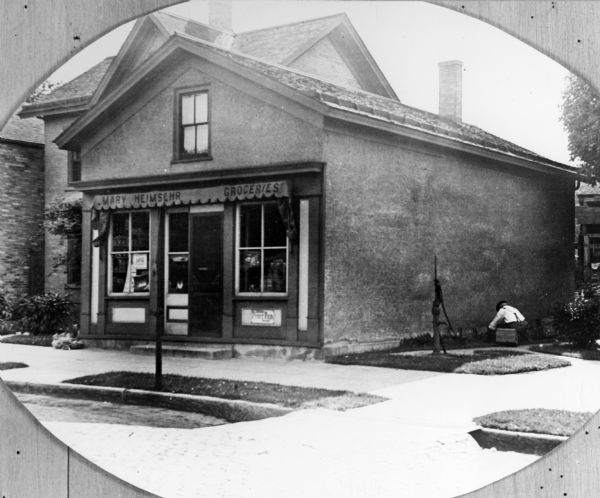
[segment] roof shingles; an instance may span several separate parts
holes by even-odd
[[[297,36],[309,36],[308,31],[321,31],[340,22],[341,14],[317,20],[322,22],[303,22],[285,26],[245,33],[238,40],[235,45],[246,52],[242,53],[218,47],[190,33],[190,29],[185,20],[170,16],[161,16],[161,21],[167,19],[168,32],[183,33],[182,37],[202,45],[209,50],[215,51],[237,64],[269,78],[328,106],[400,126],[409,127],[443,136],[453,140],[465,142],[525,159],[558,166],[564,169],[572,169],[487,132],[475,126],[446,119],[434,114],[402,104],[399,100],[385,97],[356,89],[345,88],[264,60],[246,54],[253,51],[259,57],[263,57],[263,52],[273,49],[278,45],[278,35],[292,32]],[[42,105],[79,98],[90,98],[111,63],[112,58],[108,58],[82,75],[57,89],[34,105]],[[283,47],[280,53],[272,58],[279,58],[288,49]]]

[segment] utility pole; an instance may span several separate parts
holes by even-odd
[[[442,302],[441,287],[437,275],[437,255],[434,255],[434,299],[432,304],[433,344],[433,354],[441,354],[441,344],[440,325],[444,322],[440,322],[439,318],[441,310],[440,310]]]

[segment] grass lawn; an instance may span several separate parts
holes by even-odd
[[[570,362],[565,360],[527,352],[507,349],[483,349],[474,351],[473,354],[463,353],[434,354],[422,352],[416,353],[401,353],[393,351],[383,351],[343,355],[327,359],[330,363],[371,366],[400,369],[421,370],[454,373],[465,373],[483,375],[498,375],[543,370],[554,368],[570,366]]]
[[[165,374],[163,378],[163,391],[167,392],[199,395],[261,403],[270,403],[289,408],[307,408],[324,407],[332,409],[343,410],[372,404],[387,400],[386,398],[362,393],[354,393],[347,391],[299,387],[268,383],[192,377],[170,374]],[[154,390],[154,374],[122,371],[116,371],[102,374],[80,377],[64,381],[66,383],[134,389]]]
[[[0,342],[5,343],[26,345],[43,346],[51,347],[52,338],[51,334],[44,335],[18,334],[12,334],[8,335],[0,336]]]
[[[583,349],[579,349],[568,344],[541,344],[530,346],[530,350],[537,352],[570,357],[579,358],[587,360],[595,360],[600,361],[600,350]]]
[[[6,370],[18,368],[24,368],[28,367],[28,365],[23,363],[17,362],[0,362],[0,370]]]
[[[497,429],[560,436],[570,436],[584,424],[592,416],[592,412],[574,412],[562,410],[546,409],[523,409],[521,410],[508,410],[491,413],[474,419],[474,422],[485,428]]]

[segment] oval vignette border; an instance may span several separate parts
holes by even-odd
[[[124,23],[152,11],[184,2],[180,0],[87,0],[85,8],[81,7],[75,12],[69,12],[69,0],[55,0],[44,5],[43,0],[32,0],[25,20],[22,9],[27,9],[27,2],[7,2],[0,5],[5,29],[0,32],[0,56],[8,68],[0,76],[0,86],[3,90],[3,97],[0,103],[0,122],[2,127],[32,89],[76,53],[104,34]],[[538,0],[517,1],[513,0],[429,0],[429,2],[479,19],[500,29],[526,43],[591,82],[596,89],[600,89],[600,66],[594,62],[600,59],[600,33],[596,29],[600,21],[600,0],[587,1],[571,0],[544,1]],[[567,483],[565,478],[562,486],[547,477],[553,466],[556,477],[564,475],[572,483],[567,496],[575,497],[600,496],[600,480],[594,477],[595,466],[600,458],[600,411],[565,443],[529,466],[481,489],[465,495],[471,498],[491,498],[517,492],[522,496],[536,496],[563,495]],[[80,35],[75,44],[65,34],[65,25]],[[53,49],[40,47],[36,34],[46,32],[44,45]],[[3,441],[9,441],[11,434],[0,434]],[[0,474],[0,481],[9,477]],[[544,481],[545,486],[533,485]],[[5,394],[5,390],[0,388],[0,394]],[[11,430],[6,425],[1,430]],[[113,13],[106,17],[107,10]],[[46,10],[52,6],[51,14]],[[20,478],[28,479],[23,473]]]

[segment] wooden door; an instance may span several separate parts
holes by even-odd
[[[223,217],[222,212],[191,213],[190,228],[189,299],[189,336],[221,337],[222,332],[222,322],[223,264]]]

